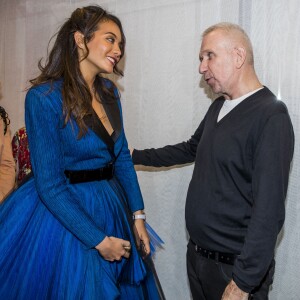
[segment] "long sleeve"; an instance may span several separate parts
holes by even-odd
[[[135,165],[141,165],[159,167],[166,167],[175,165],[180,164],[190,163],[195,161],[195,158],[198,144],[201,138],[205,121],[205,117],[195,132],[188,141],[179,143],[174,145],[168,145],[164,147],[156,149],[149,149],[139,150],[135,149],[132,154],[132,160]]]
[[[72,233],[88,247],[91,248],[97,245],[104,239],[105,235],[82,206],[76,194],[70,190],[64,175],[64,157],[61,138],[59,132],[64,129],[62,125],[62,111],[58,111],[54,105],[56,98],[61,96],[59,92],[49,93],[48,88],[43,92],[36,88],[30,90],[27,94],[25,104],[25,118],[32,164],[37,190],[42,201],[56,218]]]
[[[126,195],[130,210],[133,212],[139,210],[144,209],[144,205],[136,173],[133,164],[130,154],[126,137],[123,129],[122,128],[121,135],[122,135],[119,141],[122,142],[121,150],[119,154],[115,163],[115,175],[122,186]],[[119,107],[122,126],[124,129],[123,123],[121,102],[118,100]],[[119,98],[117,90],[114,95]]]
[[[13,189],[15,181],[15,164],[12,153],[11,139],[10,130],[9,126],[5,135],[4,134],[4,126],[3,121],[4,120],[0,119],[0,203],[9,192]]]
[[[133,212],[139,210],[144,209],[144,205],[140,189],[138,182],[137,177],[132,161],[128,147],[127,141],[125,135],[124,136],[122,150],[115,163],[115,175],[125,191],[130,209]]]
[[[294,135],[290,119],[287,113],[279,113],[271,117],[267,122],[260,137],[256,150],[254,160],[254,168],[252,186],[254,202],[250,221],[242,250],[235,263],[233,271],[233,277],[238,286],[244,291],[249,292],[258,285],[265,275],[273,257],[277,236],[283,224],[285,216],[285,210],[284,203],[287,191],[290,166],[293,154],[294,142]]]

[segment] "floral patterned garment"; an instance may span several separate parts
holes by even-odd
[[[31,169],[30,155],[28,143],[27,133],[25,127],[22,127],[15,133],[12,140],[12,144],[13,156],[15,160],[16,164],[17,172],[17,185],[20,185],[23,180],[31,173],[32,167]]]

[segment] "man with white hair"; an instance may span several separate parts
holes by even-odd
[[[269,287],[273,280],[274,268],[274,252],[277,236],[284,222],[285,210],[284,203],[287,191],[290,165],[293,156],[294,142],[294,133],[287,109],[283,102],[279,101],[269,89],[261,84],[255,72],[252,46],[248,36],[240,26],[229,23],[219,23],[204,30],[200,52],[200,65],[199,70],[204,79],[214,92],[223,95],[214,101],[196,131],[188,141],[156,149],[132,150],[133,163],[158,167],[195,162],[193,174],[188,190],[186,204],[186,224],[190,237],[187,253],[187,268],[191,291],[194,299],[220,300],[268,299]]]

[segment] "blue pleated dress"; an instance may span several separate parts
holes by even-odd
[[[131,299],[160,299],[152,275],[135,247],[135,239],[127,214],[144,208],[141,193],[131,159],[122,123],[121,107],[117,90],[115,89],[116,102],[104,106],[114,130],[115,128],[113,156],[104,140],[90,128],[84,138],[78,139],[78,128],[75,122],[70,122],[64,127],[63,122],[61,86],[63,81],[57,81],[50,90],[50,85],[46,84],[30,89],[26,96],[25,107],[25,119],[34,176],[10,195],[0,207],[0,299]],[[132,249],[130,258],[114,262],[105,261],[94,247],[106,236],[112,236],[131,241]],[[110,180],[105,180],[74,184],[70,184],[64,173],[65,170],[86,170],[104,167],[112,160],[115,156],[115,165],[114,177]],[[107,87],[112,84],[106,80]]]

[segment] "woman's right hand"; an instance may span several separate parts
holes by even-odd
[[[122,257],[129,258],[130,254],[131,248],[130,242],[125,240],[114,237],[105,237],[104,240],[95,247],[99,252],[104,259],[112,262],[113,261],[117,260],[118,261],[122,259]]]

